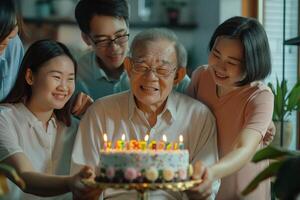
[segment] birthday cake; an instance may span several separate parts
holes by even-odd
[[[192,172],[192,169],[189,165],[189,154],[187,150],[181,149],[168,149],[170,150],[163,149],[159,150],[155,149],[133,149],[129,150],[125,149],[112,149],[108,150],[101,150],[100,155],[100,175],[95,179],[100,182],[125,183],[138,183],[147,182],[151,183],[172,182],[179,182],[188,180]]]

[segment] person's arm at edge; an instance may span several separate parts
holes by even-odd
[[[79,188],[77,186],[82,178],[88,178],[94,176],[94,175],[90,168],[86,168],[77,174],[73,176],[64,176],[48,175],[41,173],[35,172],[35,171],[28,158],[24,154],[20,152],[21,153],[16,153],[3,160],[2,162],[8,165],[13,166],[21,178],[24,180],[25,184],[24,192],[36,195],[43,196],[53,196],[58,195],[77,190],[85,190],[85,187]]]

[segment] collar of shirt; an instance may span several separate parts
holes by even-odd
[[[170,123],[175,120],[176,120],[176,113],[177,115],[176,108],[176,99],[174,96],[173,92],[171,92],[168,97],[166,104],[163,110],[160,114],[162,116],[166,117],[166,118],[168,121]],[[139,109],[136,104],[135,102],[133,93],[130,90],[129,97],[129,102],[128,100],[129,105],[128,108],[129,108],[128,112],[129,116],[128,115],[129,119],[132,119],[135,111]]]
[[[114,79],[113,79],[107,76],[107,75],[104,70],[103,70],[101,65],[97,61],[97,57],[94,51],[93,53],[92,68],[93,68],[92,70],[96,79],[105,79],[110,82],[114,82],[119,81]]]
[[[5,60],[5,54],[6,48],[0,55],[0,61]]]
[[[41,121],[26,107],[23,103],[19,103],[15,106],[19,108],[22,113],[23,113],[27,120],[30,126],[33,127],[36,125],[41,123]],[[56,130],[57,126],[56,119],[54,115],[52,115],[49,121],[49,125],[51,124]]]

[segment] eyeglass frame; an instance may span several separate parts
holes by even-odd
[[[121,35],[120,36],[113,38],[115,39],[111,39],[109,38],[97,41],[96,41],[91,37],[93,36],[88,35],[88,36],[96,47],[97,48],[102,48],[111,46],[113,43],[118,45],[121,46],[127,42],[128,42],[130,34],[129,33],[125,33],[127,34]],[[121,43],[120,44],[117,40],[123,37],[127,37],[127,40]],[[99,43],[102,44],[100,43],[105,41],[110,41],[105,45],[100,45],[99,47]]]
[[[131,60],[132,66],[132,71],[135,73],[139,74],[143,74],[143,75],[149,72],[150,71],[156,75],[158,77],[164,77],[164,78],[168,77],[178,69],[178,67],[174,67],[172,64],[168,64],[172,67],[167,74],[164,75],[160,74],[157,73],[157,70],[160,69],[160,66],[153,68],[155,67],[150,67],[149,65],[145,65],[148,67],[143,67],[148,69],[142,72],[143,71],[137,71],[135,65],[136,67],[135,62],[137,61]]]

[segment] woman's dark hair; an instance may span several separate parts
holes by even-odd
[[[22,21],[19,13],[20,13],[15,1],[13,0],[0,0],[0,42],[4,40],[11,32],[16,26],[19,26],[19,31],[21,28]]]
[[[119,18],[124,19],[128,27],[129,13],[129,11],[128,4],[126,0],[80,0],[77,5],[75,9],[75,17],[80,29],[84,33],[89,34],[90,32],[90,25],[91,19],[95,16],[99,15],[116,17]]]
[[[26,82],[25,76],[27,69],[31,70],[33,74],[36,74],[43,66],[46,62],[58,56],[62,56],[63,55],[69,57],[72,61],[74,65],[75,76],[77,69],[77,65],[75,60],[65,45],[59,42],[51,40],[40,40],[33,43],[28,49],[22,61],[15,85],[9,94],[1,103],[17,103],[21,102],[25,103],[28,99],[29,100],[32,94],[31,86]],[[64,106],[62,109],[53,109],[57,119],[69,126],[71,125],[71,109],[73,105],[73,98],[71,98]]]
[[[255,19],[237,16],[230,18],[217,27],[209,43],[209,50],[211,51],[217,38],[220,36],[224,36],[233,39],[239,39],[242,43],[244,47],[244,60],[243,64],[245,75],[246,75],[244,79],[236,83],[239,87],[258,80],[262,80],[268,76],[271,72],[271,61],[270,50],[267,36],[265,31],[262,25]]]

